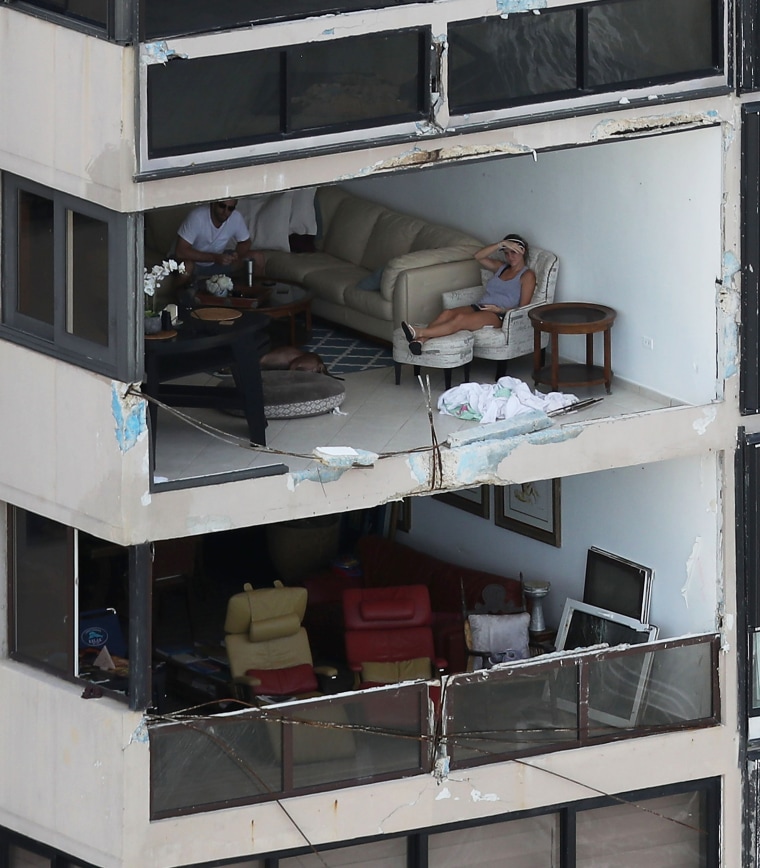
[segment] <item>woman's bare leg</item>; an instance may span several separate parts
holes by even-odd
[[[485,311],[476,311],[469,307],[460,307],[443,312],[450,315],[444,318],[443,314],[438,317],[429,325],[425,327],[414,327],[414,335],[416,339],[422,341],[432,338],[446,336],[461,330],[467,330],[474,331],[487,325],[497,326],[501,323],[496,313]]]

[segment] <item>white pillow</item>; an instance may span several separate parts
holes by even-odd
[[[317,227],[316,214],[314,200],[316,188],[308,188],[293,191],[292,207],[289,226],[291,234],[316,235]]]
[[[289,251],[290,218],[293,192],[289,191],[257,200],[246,200],[245,210],[247,215],[247,222],[254,250],[276,250]]]

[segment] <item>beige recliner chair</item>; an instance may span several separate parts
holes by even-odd
[[[238,698],[259,702],[263,696],[279,699],[318,695],[322,692],[317,675],[329,679],[337,677],[337,670],[332,667],[314,667],[307,634],[301,625],[307,605],[307,589],[297,587],[284,587],[281,582],[276,582],[274,587],[254,590],[250,584],[244,585],[244,590],[230,598],[224,627],[226,635],[225,639],[233,682]]]

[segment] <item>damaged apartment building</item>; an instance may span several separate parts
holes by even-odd
[[[214,0],[0,0],[0,553],[0,867],[362,866],[748,866],[760,864],[760,555],[760,43],[757,0]],[[258,308],[235,295],[193,308],[171,273],[146,300],[144,273],[166,259],[189,210],[233,202],[266,261]],[[452,356],[410,355],[400,324],[424,325],[447,307],[470,303],[482,277],[473,252],[511,232],[527,238],[538,282],[532,309],[507,315],[503,329],[444,337]],[[261,360],[273,343],[319,352],[318,333],[373,347],[375,361],[331,376],[272,377]],[[466,377],[533,406],[507,418],[439,412],[439,399]],[[514,627],[531,646],[478,647],[483,624]],[[282,641],[284,665],[240,665],[235,655]],[[537,303],[586,312],[557,334]],[[293,380],[308,392],[267,406],[272,385]],[[167,313],[157,337],[146,334],[146,303]],[[559,412],[542,406],[549,391],[579,399]],[[270,410],[317,402],[316,414]]]

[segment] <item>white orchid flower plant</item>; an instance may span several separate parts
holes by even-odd
[[[159,265],[154,265],[150,271],[146,267],[144,270],[144,280],[143,287],[146,298],[145,308],[147,313],[152,313],[152,299],[155,294],[157,286],[172,272],[185,273],[185,264],[172,259],[165,260]],[[150,297],[151,301],[147,301]]]

